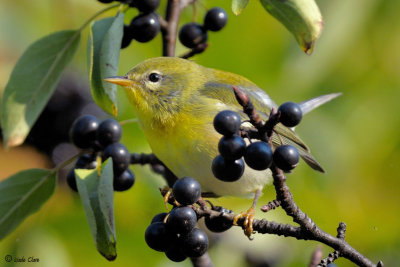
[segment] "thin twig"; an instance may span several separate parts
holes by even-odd
[[[160,161],[154,154],[150,154],[140,153],[142,154],[135,153],[131,153],[130,162],[130,164],[150,165],[153,171],[163,176],[167,183],[169,187],[172,187],[175,182],[178,178],[173,174],[171,170],[168,169],[165,164]]]
[[[278,207],[280,207],[281,204],[280,201],[275,199],[275,200],[269,202],[265,205],[261,207],[261,211],[266,212],[267,212],[274,209]]]

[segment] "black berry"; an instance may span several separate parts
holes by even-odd
[[[148,246],[153,249],[157,251],[166,252],[169,247],[170,243],[169,245],[171,235],[168,232],[165,224],[161,222],[155,222],[157,223],[153,223],[148,226],[145,232],[145,240]]]
[[[196,202],[197,202],[201,195],[201,187],[197,180],[193,178],[189,177],[184,177],[184,178],[177,180],[173,186],[173,195],[176,200],[182,205],[190,205]]]
[[[267,143],[263,142],[254,142],[247,147],[244,156],[245,161],[248,166],[256,170],[264,170],[268,168],[271,164],[272,162],[272,151],[270,147]]]
[[[187,257],[182,251],[183,250],[179,247],[172,247],[166,252],[165,253],[166,257],[172,261],[176,262],[180,262],[184,261]]]
[[[220,30],[226,25],[228,18],[227,14],[224,9],[223,9],[219,7],[217,7],[210,9],[206,14],[206,15],[204,19],[204,26],[207,30],[214,31],[218,31]]]
[[[117,191],[125,191],[131,188],[133,185],[135,181],[135,177],[133,172],[129,169],[126,169],[122,174],[118,176],[114,176],[113,185],[114,190]]]
[[[228,110],[224,110],[224,111],[219,112],[215,117],[213,122],[215,130],[219,133],[225,136],[231,136],[239,131],[241,124],[241,120],[239,114],[233,111]]]
[[[75,177],[75,172],[73,171],[76,171],[72,168],[73,169],[70,169],[67,175],[66,179],[67,183],[72,190],[76,192],[78,191],[77,186],[77,185]]]
[[[242,159],[238,159],[234,161],[226,160],[220,155],[219,155],[213,160],[212,165],[212,171],[215,177],[222,181],[229,182],[237,181],[243,174],[244,170],[244,162]]]
[[[128,25],[124,25],[123,32],[123,36],[121,44],[121,49],[123,49],[129,46],[133,38],[132,36],[130,27]]]
[[[91,115],[83,115],[75,120],[71,128],[70,134],[71,140],[77,147],[84,149],[93,146],[96,136],[96,132],[99,126],[99,122],[97,118]]]
[[[95,169],[97,166],[96,156],[94,155],[88,154],[84,154],[80,156],[75,164],[75,168],[78,169]]]
[[[168,214],[169,213],[163,212],[165,213],[160,213],[154,216],[151,222],[151,223],[162,222],[163,222],[165,218]]]
[[[133,3],[130,4],[130,6],[135,7],[141,12],[143,13],[147,13],[154,12],[158,7],[160,3],[160,0],[134,0]]]
[[[218,233],[223,232],[231,228],[232,226],[232,222],[222,216],[217,216],[219,217],[215,217],[209,218],[211,217],[205,217],[205,224],[208,229],[213,232],[217,232]],[[222,207],[215,207],[212,209],[223,213],[231,213],[233,212]]]
[[[291,102],[286,102],[279,107],[278,112],[280,112],[280,117],[279,119],[282,124],[288,127],[293,127],[299,124],[302,118],[302,112],[300,107],[298,104]]]
[[[276,166],[284,171],[289,171],[295,168],[299,162],[299,155],[298,151],[294,146],[288,145],[284,145],[280,146],[274,151],[273,156],[273,160]]]
[[[160,25],[158,20],[158,16],[154,13],[151,13],[147,14],[140,14],[133,19],[130,24],[130,28],[133,39],[134,39],[139,42],[147,42],[151,40],[159,33],[160,29]]]
[[[104,151],[104,160],[110,157],[112,158],[113,162],[113,164],[114,176],[118,176],[128,169],[130,162],[130,154],[127,148],[123,145],[119,143],[114,143],[112,144],[107,146]]]
[[[199,45],[200,44],[206,43],[207,39],[208,38],[207,33],[200,24],[194,23],[189,23],[182,26],[179,32],[179,39],[181,43],[185,46],[189,48],[193,48]]]
[[[246,148],[246,144],[242,137],[235,135],[231,136],[225,136],[221,138],[218,144],[218,149],[220,153],[225,159],[230,160],[235,160],[240,158],[244,155]]]
[[[97,139],[101,145],[106,146],[112,143],[117,143],[121,139],[122,133],[122,129],[120,124],[118,121],[111,119],[107,119],[100,123],[100,124],[97,131]]]
[[[182,244],[184,253],[189,257],[199,257],[203,255],[207,250],[208,246],[208,236],[201,230],[197,228],[195,228],[189,233],[183,237],[183,241]]]
[[[172,210],[169,215],[166,222],[168,229],[172,232],[183,234],[190,232],[195,226],[197,221],[197,216],[195,212],[191,208],[187,207],[179,207]]]

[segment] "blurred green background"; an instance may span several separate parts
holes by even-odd
[[[290,33],[264,10],[258,1],[252,1],[242,15],[235,17],[230,10],[230,0],[201,1],[197,6],[197,21],[201,22],[206,7],[220,6],[226,9],[230,18],[226,28],[220,32],[209,34],[210,49],[192,59],[203,65],[241,74],[265,89],[276,102],[301,101],[324,93],[343,92],[341,97],[307,115],[297,130],[313,151],[314,155],[327,170],[327,175],[314,172],[303,163],[288,177],[288,183],[299,206],[325,231],[335,235],[339,221],[347,222],[347,239],[349,243],[373,261],[383,260],[386,266],[400,266],[400,229],[399,216],[400,194],[400,21],[398,17],[400,2],[395,0],[318,1],[325,21],[324,31],[311,56],[303,54]],[[8,266],[3,257],[8,254],[25,258],[32,256],[41,259],[35,266],[191,266],[190,262],[172,263],[161,253],[153,251],[145,245],[144,232],[154,214],[164,211],[163,202],[158,190],[164,181],[145,167],[135,167],[136,184],[130,191],[115,194],[115,209],[118,258],[113,262],[108,262],[96,251],[79,198],[61,181],[49,202],[38,212],[26,220],[16,231],[0,242],[0,265]],[[0,5],[0,90],[4,89],[14,65],[27,46],[39,38],[54,31],[78,28],[86,19],[104,6],[96,1],[60,0],[1,0]],[[256,235],[252,243],[237,228],[217,236],[210,253],[216,266],[247,266],[246,256],[271,263],[275,266],[306,266],[317,243],[267,235]],[[21,169],[52,166],[48,158],[28,145],[5,152],[0,149],[0,181]],[[145,45],[133,41],[130,47],[121,51],[120,74],[124,74],[133,66],[145,59],[161,55],[161,35]],[[151,152],[137,124],[124,125],[123,143],[133,152]],[[86,46],[88,31],[86,28],[79,50],[70,67],[87,86]],[[213,202],[239,212],[248,208],[251,202],[247,199],[223,198]],[[257,210],[257,217],[289,223],[290,219],[279,209],[265,214]],[[119,97],[120,121],[134,117],[122,93]],[[275,197],[272,189],[267,187],[260,203],[264,204]],[[192,21],[193,10],[190,6],[183,13],[181,23]],[[354,266],[351,262],[339,258],[336,266]],[[138,12],[130,10],[125,18],[127,23]],[[177,55],[187,50],[178,44]],[[333,251],[324,245],[324,256]],[[164,0],[158,12],[163,14]],[[116,14],[114,9],[106,15]]]

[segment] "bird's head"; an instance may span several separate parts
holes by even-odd
[[[193,62],[183,59],[171,57],[158,57],[149,59],[137,65],[124,76],[118,76],[106,78],[105,81],[123,86],[140,120],[142,116],[152,120],[158,120],[161,122],[166,122],[180,110],[181,104],[187,96],[191,94],[191,91],[200,86],[205,78],[202,74],[202,67]]]

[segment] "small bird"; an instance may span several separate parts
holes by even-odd
[[[256,171],[246,166],[243,176],[236,182],[223,182],[214,177],[211,169],[212,161],[218,154],[218,142],[222,136],[213,128],[213,120],[216,114],[223,110],[231,110],[239,113],[243,121],[248,119],[235,97],[232,87],[235,86],[245,92],[264,121],[268,119],[271,108],[278,107],[265,92],[247,79],[239,75],[201,66],[190,60],[172,57],[160,57],[149,59],[137,65],[124,76],[108,77],[105,81],[119,85],[123,87],[154,154],[179,178],[190,176],[196,178],[201,185],[203,192],[210,192],[218,196],[235,196],[248,197],[261,190],[272,181],[270,171]],[[312,156],[308,148],[293,130],[278,123],[274,130],[280,135],[284,144],[290,144],[296,147],[304,161],[317,171],[324,172],[323,168]],[[339,95],[331,94],[315,98],[299,104],[304,114]],[[281,145],[280,139],[276,138],[272,140],[275,147]]]

